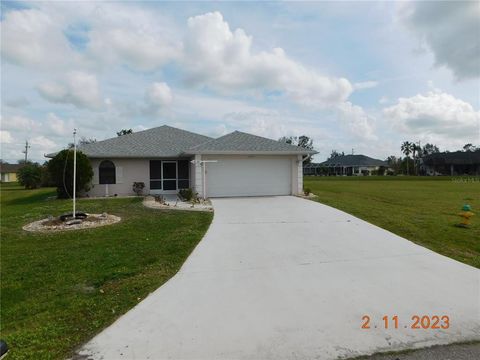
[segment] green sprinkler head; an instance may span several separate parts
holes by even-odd
[[[465,211],[471,211],[471,206],[467,204],[465,204],[464,206],[463,204],[462,210]]]

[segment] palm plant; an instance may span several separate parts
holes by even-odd
[[[410,141],[404,141],[401,146],[401,150],[406,157],[407,163],[407,175],[409,175],[409,156],[412,152],[414,146],[415,146],[414,144],[409,142]]]

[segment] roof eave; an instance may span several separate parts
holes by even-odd
[[[189,155],[314,155],[319,152],[309,150],[301,151],[240,151],[236,150],[232,151],[207,150],[203,150],[194,151],[190,150],[185,152],[184,154]]]

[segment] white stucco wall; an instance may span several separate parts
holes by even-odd
[[[132,188],[133,182],[145,182],[144,194],[148,194],[150,190],[149,167],[149,159],[109,159],[115,164],[116,170],[116,184],[104,185],[106,184],[99,184],[99,175],[98,168],[101,161],[106,159],[91,159],[91,162],[94,173],[91,190],[86,194],[89,196],[107,196],[107,185],[108,187],[108,195],[113,197],[116,193],[119,196],[134,195]]]
[[[99,178],[98,165],[105,159],[91,159],[92,167],[94,171],[91,190],[86,195],[94,197],[119,195],[117,196],[134,195],[132,188],[133,182],[145,182],[144,194],[150,193],[150,163],[150,159],[107,159],[114,162],[116,169],[116,184],[109,184],[107,194],[107,185],[103,184],[99,184]],[[291,155],[285,156],[281,155],[267,156],[255,155],[254,157],[260,159],[265,160],[267,167],[269,159],[276,158],[288,159],[291,163],[291,178],[289,179],[291,186],[291,194],[298,194],[303,192],[303,168],[301,155]],[[203,195],[203,186],[202,165],[197,163],[190,166],[190,185],[198,194],[201,198]],[[231,155],[210,155],[206,156],[196,155],[194,160],[211,160],[228,161],[232,159],[249,159],[253,156]],[[209,165],[207,163],[207,172]]]

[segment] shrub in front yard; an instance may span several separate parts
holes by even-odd
[[[141,196],[145,187],[145,183],[143,182],[134,182],[132,188],[135,193],[137,196]]]
[[[192,202],[197,202],[198,200],[198,195],[193,189],[189,188],[187,189],[183,189],[179,190],[178,195],[183,201]]]
[[[40,187],[42,179],[42,169],[40,165],[36,163],[28,163],[21,167],[18,171],[17,175],[19,183],[27,189],[34,189]]]
[[[69,149],[60,152],[52,159],[48,163],[47,167],[51,178],[55,181],[55,185],[57,188],[57,194],[58,198],[70,198],[73,194],[73,163],[74,157],[73,150]],[[83,191],[88,191],[93,176],[93,172],[90,161],[86,155],[79,151],[77,151],[76,158],[76,186],[77,194]]]

